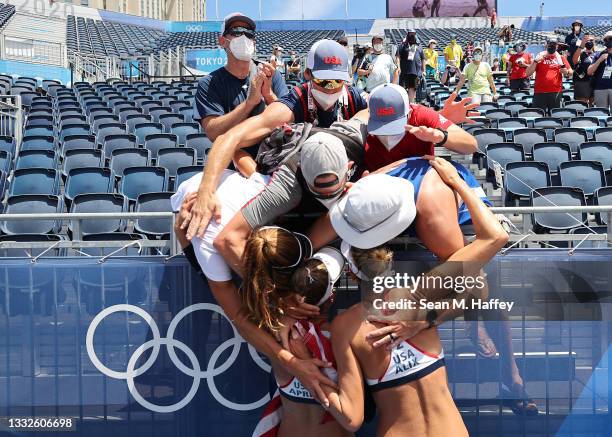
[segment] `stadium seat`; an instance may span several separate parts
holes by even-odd
[[[549,167],[551,175],[558,175],[559,163],[571,160],[571,149],[569,145],[564,143],[549,142],[547,143],[539,143],[534,145],[533,152],[533,157],[534,161],[538,161],[546,163]]]
[[[120,213],[127,212],[127,200],[123,195],[114,193],[97,193],[95,194],[80,194],[75,197],[72,203],[71,210],[72,213]],[[81,220],[79,233],[75,235],[75,223],[71,221],[68,228],[73,235],[73,239],[81,239],[83,235],[118,232],[125,231],[125,221],[120,219],[92,219],[90,220]]]
[[[118,122],[113,122],[111,123],[105,123],[100,125],[96,134],[97,143],[101,146],[103,145],[107,137],[112,136],[128,134],[127,133],[125,124]]]
[[[90,135],[90,125],[83,123],[73,123],[62,126],[59,137],[62,142],[67,136],[76,135]]]
[[[512,113],[510,111],[503,109],[492,109],[487,111],[485,115],[487,119],[494,120],[498,120],[512,117]]]
[[[195,122],[183,122],[172,125],[171,129],[171,133],[177,135],[179,145],[185,145],[186,141],[186,137],[187,135],[200,132],[200,125]]]
[[[596,190],[606,185],[605,173],[603,165],[599,162],[593,161],[569,161],[560,163],[559,168],[561,183],[564,186],[581,188],[587,199],[593,196]]]
[[[83,167],[81,168],[74,168],[70,170],[67,177],[64,194],[67,206],[70,206],[74,198],[79,194],[98,193],[107,193],[112,192],[114,179],[110,168],[103,168]]]
[[[95,140],[95,136],[91,135],[75,135],[71,136],[65,137],[61,147],[61,153],[64,157],[68,150],[79,149],[96,149],[97,145]]]
[[[575,127],[589,129],[595,129],[599,127],[599,122],[598,118],[594,117],[583,116],[581,117],[577,117],[570,119],[570,127]]]
[[[14,140],[12,136],[0,136],[0,151],[5,151],[10,154],[13,155],[15,152],[15,144]]]
[[[191,166],[181,167],[177,169],[177,173],[175,182],[174,187],[175,192],[182,183],[197,174],[202,173],[202,166]]]
[[[131,114],[133,115],[128,115],[126,118],[126,124],[128,132],[133,133],[136,125],[144,123],[148,123],[153,121],[152,120],[151,116],[142,114]]]
[[[559,118],[560,119],[564,120],[568,120],[576,117],[579,116],[579,112],[576,108],[572,108],[564,107],[562,108],[553,108],[551,111],[551,117]]]
[[[546,163],[535,161],[523,161],[521,162],[511,162],[506,165],[504,180],[504,191],[506,194],[505,202],[506,206],[515,206],[516,200],[527,202],[530,198],[532,190],[550,186],[551,184],[551,178],[548,165]]]
[[[51,150],[24,150],[26,151],[21,151],[16,160],[15,169],[34,168],[46,168],[55,169],[57,162],[57,157],[55,152]]]
[[[537,207],[564,206],[586,206],[586,200],[583,192],[580,188],[559,186],[552,187],[544,187],[531,191],[531,205]],[[532,221],[535,233],[546,233],[552,231],[568,231],[573,228],[584,226],[587,222],[587,212],[566,213],[560,212],[551,213],[547,212],[545,213],[536,213],[532,214]]]
[[[135,148],[137,147],[135,135],[131,134],[127,134],[113,134],[106,136],[103,144],[104,158],[109,160],[114,150],[118,149]]]
[[[135,202],[140,194],[154,192],[160,192],[165,191],[168,184],[168,174],[166,168],[154,167],[129,167],[124,170],[123,178],[121,179],[119,191],[127,197],[131,202]]]
[[[596,107],[592,107],[584,110],[583,113],[584,116],[592,117],[596,117],[601,121],[605,121],[610,116],[610,112],[608,108]]]
[[[63,204],[60,197],[55,195],[15,195],[8,198],[3,212],[7,214],[50,214],[61,213],[63,209]],[[7,220],[0,222],[0,228],[1,232],[9,235],[22,234],[55,234],[59,232],[60,226],[59,221],[55,220]]]
[[[166,113],[159,116],[158,121],[162,124],[164,131],[168,133],[171,132],[172,126],[175,124],[180,123],[185,121],[183,116],[172,113]]]
[[[102,152],[100,150],[88,149],[72,149],[67,151],[64,160],[62,174],[65,179],[73,168],[94,167],[98,167],[103,166]]]
[[[585,130],[581,128],[575,128],[571,127],[569,128],[564,128],[556,129],[553,137],[555,142],[560,142],[569,144],[574,156],[578,151],[578,146],[583,143],[588,141],[588,137]]]
[[[10,171],[12,163],[12,157],[10,153],[4,150],[0,150],[0,173],[1,171],[4,175],[5,174]],[[0,199],[4,198],[3,197],[3,192],[4,191],[0,190]]]
[[[54,140],[54,136],[39,136],[36,135],[32,136],[27,136],[23,138],[21,146],[20,151],[35,150],[49,150],[51,151],[55,150]]]
[[[503,130],[495,129],[478,129],[473,132],[473,136],[476,138],[478,144],[478,148],[481,153],[485,155],[487,145],[494,143],[501,143],[506,142],[506,135]]]
[[[137,145],[144,145],[147,138],[147,136],[155,134],[161,134],[163,129],[162,125],[158,123],[150,122],[141,123],[134,125],[134,130],[133,132],[137,139]]]
[[[167,212],[172,210],[170,202],[170,197],[175,193],[169,192],[153,192],[142,194],[138,196],[135,209],[136,212]],[[160,237],[164,239],[169,238],[169,232],[173,226],[170,218],[166,219],[135,219],[135,231],[152,237]]]
[[[52,129],[54,122],[53,116],[49,115],[31,115],[27,118],[26,127],[48,127]]]
[[[195,134],[187,134],[186,139],[185,147],[192,148],[197,151],[197,159],[199,164],[203,164],[211,147],[212,147],[212,143],[204,133],[199,133]]]
[[[516,101],[512,101],[504,105],[504,109],[510,111],[513,117],[519,117],[519,111],[528,109],[529,105],[525,102]]]
[[[563,122],[561,118],[553,117],[542,117],[544,118],[535,119],[533,122],[533,128],[542,128],[546,130],[547,138],[550,142],[553,138],[555,129],[560,128],[564,126]]]
[[[145,167],[150,164],[151,156],[150,151],[146,149],[134,148],[125,148],[123,149],[114,149],[111,156],[109,166],[117,178],[118,177],[122,177],[125,169],[129,167]]]
[[[545,129],[529,128],[515,130],[513,134],[513,142],[520,144],[523,146],[526,155],[532,155],[533,144],[539,143],[546,142],[547,138]]]
[[[177,140],[178,142],[177,136],[173,134],[167,133],[157,133],[155,134],[151,134],[146,136],[146,140],[144,146],[147,150],[151,151],[151,155],[152,159],[157,159],[159,149],[170,148],[174,148],[178,147]]]
[[[160,106],[158,107],[151,107],[149,110],[149,114],[152,118],[154,122],[160,122],[160,116],[170,114],[174,115],[171,108],[169,107]]]
[[[522,109],[518,111],[518,117],[530,119],[534,119],[541,118],[545,117],[545,114],[543,110],[539,108],[530,108],[528,109]]]
[[[595,131],[594,139],[597,141],[601,141],[612,142],[612,127],[607,127],[603,128],[600,128]]]
[[[196,164],[196,154],[194,149],[188,148],[166,148],[164,149],[159,149],[156,162],[158,167],[166,168],[170,177],[172,178],[176,177],[177,171],[179,167],[191,166]]]
[[[494,177],[496,163],[500,168],[502,172],[503,172],[507,163],[512,162],[523,161],[525,157],[524,151],[522,146],[514,143],[492,143],[487,146],[486,151],[487,173],[487,179],[497,187],[497,182]]]
[[[604,206],[612,206],[612,186],[607,187],[602,187],[595,191],[594,200],[595,205]],[[596,219],[599,224],[604,225],[608,225],[608,213],[596,213]]]
[[[575,109],[580,114],[586,109],[588,108],[588,104],[584,102],[580,101],[569,101],[571,102],[567,102],[564,104],[564,108],[569,109]]]
[[[612,142],[596,141],[592,142],[583,143],[579,146],[578,155],[581,160],[601,162],[606,172],[612,169]]]
[[[35,169],[27,169],[15,170],[9,189],[9,196],[31,194],[56,195],[59,193],[59,179],[57,171],[52,169],[33,168]]]

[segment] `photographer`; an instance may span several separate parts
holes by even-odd
[[[508,74],[507,83],[513,92],[524,91],[528,91],[530,88],[530,80],[526,73],[526,69],[533,62],[532,55],[526,51],[526,43],[518,42],[514,45],[515,54],[511,55],[508,62],[508,68],[507,70]]]
[[[570,62],[574,67],[573,81],[574,89],[574,99],[590,104],[593,102],[593,94],[592,77],[588,75],[588,68],[593,63],[594,53],[594,43],[593,38],[587,33],[585,33],[584,37],[574,53]]]
[[[295,51],[290,51],[290,59],[286,65],[287,71],[286,78],[289,80],[300,80],[301,65],[300,60],[297,56]]]
[[[608,108],[612,107],[612,31],[608,31],[605,35],[603,40],[605,45],[604,50],[594,55],[593,62],[588,68],[588,75],[593,76],[594,94],[594,98],[595,106],[600,107]]]
[[[458,83],[461,78],[461,73],[459,69],[458,69],[454,60],[451,60],[448,66],[447,65],[441,78],[441,83],[449,88],[454,86]]]
[[[575,66],[573,62],[573,56],[576,51],[578,47],[580,47],[583,39],[588,36],[588,33],[582,34],[583,24],[580,19],[576,19],[572,24],[572,32],[566,36],[565,40],[565,44],[569,49],[568,61],[573,69]]]
[[[372,48],[370,44],[366,44],[366,45],[359,49],[359,56],[355,55],[353,61],[354,71],[356,74],[356,84],[359,89],[366,90],[366,82],[367,76],[370,71],[370,56],[372,52]]]
[[[396,83],[398,78],[398,71],[397,66],[390,55],[384,52],[384,38],[381,36],[374,36],[372,39],[372,50],[368,60],[369,64],[367,70],[363,70],[365,71],[366,92],[370,92],[375,88],[380,85],[393,82]]]
[[[403,43],[397,47],[396,61],[400,67],[400,76],[399,85],[407,90],[411,101],[416,101],[416,91],[425,73],[426,66],[424,53],[417,40],[415,29],[409,29]]]

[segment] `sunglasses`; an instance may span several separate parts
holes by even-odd
[[[241,27],[237,27],[226,30],[228,31],[225,33],[235,37],[239,37],[243,35],[250,39],[255,39],[255,31],[247,28]]]
[[[312,80],[314,84],[315,84],[325,89],[329,90],[338,88],[344,85],[344,81],[342,80],[324,80],[313,78]]]
[[[306,259],[312,257],[313,253],[313,247],[311,242],[309,238],[303,234],[295,232],[290,231],[284,228],[276,226],[263,226],[257,230],[272,229],[277,229],[281,231],[285,232],[293,236],[296,240],[299,246],[299,254],[297,260],[293,264],[286,266],[280,266],[271,264],[271,268],[278,271],[285,271],[289,272],[294,270]]]
[[[321,200],[327,200],[336,198],[340,196],[345,190],[345,186],[347,182],[351,179],[355,172],[355,166],[347,171],[344,177],[344,183],[342,183],[342,186],[335,191],[331,193],[325,194],[321,194],[317,192],[312,188],[308,186],[309,190],[314,198]],[[321,183],[317,184],[317,188],[324,188],[328,186],[332,186],[338,184],[338,179],[327,183]]]

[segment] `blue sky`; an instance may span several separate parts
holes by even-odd
[[[345,17],[345,0],[262,0],[262,15],[264,19],[302,19],[302,12],[305,19],[328,19]],[[612,1],[596,2],[586,2],[587,8],[581,1],[571,0],[545,0],[545,16],[559,16],[612,15]],[[207,0],[207,17],[211,20],[216,20],[216,6],[218,2],[220,18],[233,11],[239,11],[249,14],[255,18],[259,17],[259,0]],[[386,0],[348,0],[348,6],[349,18],[384,18],[386,13]],[[512,16],[538,16],[540,0],[498,0],[498,8],[501,15]]]

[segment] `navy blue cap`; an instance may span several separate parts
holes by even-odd
[[[400,86],[395,84],[384,84],[375,88],[370,95],[368,104],[369,110],[368,133],[375,135],[399,135],[405,131],[405,127],[408,122],[408,116],[410,112],[409,99],[406,90]]]
[[[324,39],[315,43],[309,51],[307,59],[307,68],[311,70],[313,75],[317,79],[326,80],[341,80],[348,81],[350,78],[348,72],[348,54],[346,49],[336,41]]]

